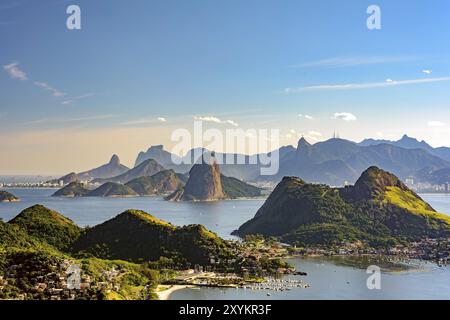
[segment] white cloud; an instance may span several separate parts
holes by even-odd
[[[319,138],[323,136],[324,135],[320,132],[314,131],[309,131],[308,134],[308,136]]]
[[[90,97],[95,96],[98,94],[96,93],[87,93],[82,95],[76,96],[69,98],[68,99],[61,102],[62,105],[69,105],[73,103],[78,100],[84,99]]]
[[[302,118],[304,118],[309,120],[313,120],[314,119],[313,116],[309,115],[307,115],[299,114],[298,116]]]
[[[446,126],[446,124],[440,121],[430,121],[426,124],[428,124],[428,126],[433,127],[442,127]]]
[[[368,65],[390,63],[400,62],[407,61],[416,60],[416,58],[412,57],[381,56],[377,56],[367,57],[355,56],[357,57],[336,57],[319,60],[291,66],[291,67],[296,68],[326,67],[330,68],[349,67],[364,65]]]
[[[432,74],[433,71],[431,70],[426,69],[421,71],[423,72],[423,73],[428,75]]]
[[[388,83],[390,83],[395,82],[391,79],[390,78],[386,79],[387,84]]]
[[[210,122],[221,124],[229,124],[238,128],[239,124],[232,120],[223,120],[217,117],[211,116],[195,116],[194,119],[199,121]]]
[[[327,90],[349,90],[360,89],[381,88],[395,86],[420,84],[446,81],[450,81],[450,77],[443,77],[439,78],[416,79],[395,81],[394,80],[381,82],[367,83],[361,83],[339,84],[331,84],[311,86],[300,87],[294,88],[286,88],[284,93],[292,93],[312,91]]]
[[[44,82],[34,82],[34,84],[38,87],[42,88],[43,89],[51,92],[53,96],[57,97],[61,97],[65,95],[66,94],[62,92],[55,88]]]
[[[101,120],[109,119],[117,117],[117,115],[111,114],[107,114],[103,115],[97,115],[85,117],[63,118],[44,118],[31,121],[30,121],[25,124],[29,125],[38,124],[61,123],[82,122],[86,121]]]
[[[167,122],[167,119],[163,117],[158,117],[156,118],[142,118],[134,120],[132,120],[121,123],[121,125],[129,126],[150,125],[154,125],[158,124],[158,122],[164,123]]]
[[[357,117],[351,113],[345,112],[341,112],[343,113],[335,113],[333,118],[346,121],[356,121],[357,119]]]
[[[8,73],[12,78],[17,79],[23,81],[28,80],[26,73],[23,71],[18,67],[19,63],[18,62],[14,62],[8,65],[4,65],[3,67]]]

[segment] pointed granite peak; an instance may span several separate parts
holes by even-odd
[[[120,157],[119,159],[118,155],[114,154],[111,159],[109,163],[112,164],[116,165],[120,165]]]
[[[418,141],[417,139],[410,137],[406,134],[404,134],[401,139],[400,141]]]
[[[298,143],[297,150],[301,149],[302,148],[309,147],[312,145],[302,136]]]
[[[204,161],[204,160],[197,163],[192,167],[189,173],[189,178],[184,188],[170,195],[166,200],[173,201],[213,201],[227,198],[226,197],[222,187],[221,175],[219,166],[216,160],[211,157],[209,162]]]

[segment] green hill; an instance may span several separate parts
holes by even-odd
[[[18,198],[12,194],[6,191],[0,190],[0,202],[15,202],[19,201],[19,198]]]
[[[81,233],[82,229],[77,226],[69,219],[63,216],[57,212],[40,205],[36,205],[23,211],[8,223],[11,225],[18,226],[30,236],[42,242],[49,244],[62,251],[68,251],[75,240]]]
[[[129,210],[108,221],[91,229],[85,234],[80,237],[74,246],[74,250],[88,253],[100,258],[115,259],[134,261],[158,261],[162,257],[168,258],[183,264],[187,262],[194,264],[206,265],[210,263],[210,257],[219,257],[229,255],[227,243],[214,234],[206,230],[203,226],[195,225],[183,227],[175,227],[152,216],[142,211],[134,210]]]
[[[125,184],[132,189],[137,193],[142,196],[164,194],[173,192],[178,189],[183,187],[187,181],[187,177],[184,175],[175,173],[175,171],[171,170],[166,170],[159,172],[152,176],[148,177],[143,177],[137,178]]]
[[[246,183],[238,179],[221,175],[221,179],[222,189],[227,198],[231,199],[251,197],[257,197],[261,196],[262,189]]]
[[[36,239],[29,236],[27,232],[17,225],[13,225],[0,221],[0,256],[5,250],[24,249],[31,249],[39,247],[42,243]]]
[[[67,185],[54,193],[52,196],[55,197],[82,197],[87,195],[90,191],[90,190],[85,188],[83,184],[78,182],[72,182]]]
[[[119,183],[109,182],[107,182],[102,185],[96,189],[91,191],[90,192],[86,194],[86,196],[91,197],[131,197],[138,196],[138,195],[134,190],[127,186]]]
[[[253,219],[244,224],[234,233],[241,236],[249,234],[259,234],[279,237],[284,241],[300,245],[327,245],[338,244],[344,241],[352,242],[360,240],[366,241],[375,246],[402,241],[412,241],[427,238],[448,237],[450,233],[450,218],[437,212],[417,195],[410,190],[395,176],[375,167],[371,167],[362,174],[355,186],[341,189],[320,185],[309,184],[296,177],[285,177],[275,189]]]

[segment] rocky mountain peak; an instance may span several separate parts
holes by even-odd
[[[311,146],[311,145],[303,136],[298,142],[297,150],[301,149],[302,148],[306,148]]]
[[[373,166],[362,173],[361,177],[357,181],[355,185],[352,189],[353,198],[362,199],[369,199],[374,198],[382,194],[386,191],[388,187],[397,187],[403,190],[408,190],[407,186],[396,176],[377,167]]]
[[[114,154],[111,159],[109,163],[109,164],[114,165],[120,165],[120,157],[119,159],[118,155]]]
[[[209,160],[210,162],[203,161],[200,163],[194,165],[189,172],[189,177],[184,190],[184,197],[192,197],[193,200],[214,200],[223,199],[225,196],[222,189],[220,169],[216,161],[215,162],[213,156]]]

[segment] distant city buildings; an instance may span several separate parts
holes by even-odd
[[[0,188],[61,188],[65,186],[66,185],[63,180],[61,180],[57,181],[53,180],[54,182],[47,181],[33,182],[0,182]],[[97,182],[93,184],[91,180],[83,180],[78,182],[86,186],[98,186],[101,184]]]
[[[405,184],[412,190],[418,193],[450,193],[450,183],[440,184],[433,184],[425,182],[416,182],[412,179],[405,179]]]

